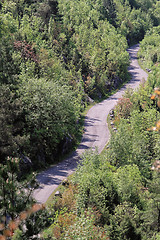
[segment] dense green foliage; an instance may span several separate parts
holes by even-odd
[[[144,63],[150,64],[152,71],[147,82],[142,82],[138,90],[134,92],[129,88],[123,97],[119,101],[114,111],[114,123],[117,127],[117,132],[113,131],[111,137],[107,151],[101,156],[91,152],[86,153],[82,161],[77,170],[73,181],[78,185],[77,206],[77,210],[80,216],[85,211],[91,212],[95,216],[97,209],[99,213],[98,223],[96,219],[93,225],[103,227],[103,231],[106,232],[109,239],[139,239],[137,240],[159,239],[160,223],[160,214],[159,163],[160,135],[159,133],[160,105],[159,101],[160,97],[158,72],[159,68],[158,60],[155,62],[149,57],[154,48],[158,54],[158,42],[156,42],[156,37],[159,27],[150,30],[152,35],[147,34],[141,44],[142,48],[139,54]]]
[[[158,130],[154,131],[149,131],[150,127],[154,125],[160,118],[159,108],[150,98],[151,88],[150,83],[146,82],[141,85],[139,89],[135,92],[128,90],[119,102],[114,111],[114,122],[118,128],[118,132],[112,132],[108,150],[101,156],[95,153],[91,152],[86,153],[76,172],[73,180],[74,184],[78,184],[78,194],[76,198],[77,202],[77,213],[83,216],[84,211],[97,216],[98,210],[98,218],[94,219],[93,225],[101,227],[107,235],[109,239],[135,239],[140,240],[159,239],[160,223],[160,208],[159,169],[155,167],[155,163],[159,161],[160,136]],[[123,109],[121,103],[124,102]],[[159,124],[156,128],[159,129]]]
[[[151,101],[149,97],[155,87],[159,87],[159,61],[160,57],[159,46],[159,30],[160,18],[159,13],[160,5],[158,0],[90,0],[86,1],[68,0],[1,0],[0,5],[0,127],[0,153],[1,215],[15,217],[29,204],[30,196],[24,199],[24,188],[28,188],[27,184],[20,183],[20,178],[24,169],[22,157],[27,156],[32,160],[32,166],[37,168],[46,164],[55,162],[57,158],[67,152],[75,142],[80,130],[80,118],[89,98],[102,98],[125,81],[128,80],[127,68],[129,64],[129,57],[126,50],[129,45],[144,39],[141,43],[141,50],[139,55],[146,68],[153,68],[147,84],[141,86],[140,90],[135,93],[129,91],[116,108],[115,121],[119,131],[111,136],[110,147],[106,156],[102,158],[95,154],[89,152],[85,157],[77,171],[75,181],[78,185],[78,192],[76,212],[73,224],[65,232],[60,223],[61,219],[57,217],[60,229],[63,234],[63,239],[77,239],[77,230],[81,239],[107,239],[107,235],[113,239],[150,239],[154,236],[157,240],[160,227],[159,220],[159,194],[155,184],[159,176],[154,176],[151,170],[152,163],[159,158],[159,146],[160,138],[158,132],[148,132],[147,128],[154,125],[159,116],[159,103],[155,100]],[[26,230],[21,226],[16,235],[17,239],[31,239],[33,235],[37,235],[39,230],[51,222],[46,212],[36,214],[26,220]],[[11,169],[11,157],[16,157],[21,169],[15,168]],[[54,225],[56,222],[56,211],[53,211]],[[69,209],[62,216],[70,217]],[[21,190],[19,194],[15,191],[18,185]],[[146,191],[142,192],[142,188],[148,186]],[[42,220],[38,221],[41,214]]]
[[[151,88],[152,89],[160,86],[159,70],[160,54],[159,48],[160,40],[160,30],[159,26],[153,28],[149,31],[148,31],[145,37],[141,43],[141,50],[139,53],[139,58],[143,66],[152,70],[152,72],[150,73],[148,81]]]
[[[114,119],[113,121],[117,128],[116,132],[112,131],[109,147],[103,154],[99,155],[91,151],[85,153],[81,162],[72,180],[72,184],[78,188],[74,196],[76,201],[75,206],[72,201],[73,208],[71,216],[77,215],[74,219],[70,217],[70,222],[65,218],[62,210],[58,212],[58,217],[62,221],[57,221],[54,226],[51,226],[47,233],[53,233],[45,236],[46,240],[48,236],[52,239],[78,239],[77,235],[84,239],[113,239],[117,240],[128,239],[146,240],[153,239],[158,240],[160,236],[160,190],[159,186],[160,176],[159,168],[160,164],[160,157],[159,153],[160,145],[160,108],[159,73],[159,63],[150,62],[148,58],[155,46],[158,52],[158,42],[156,46],[155,31],[158,32],[158,27],[153,30],[153,35],[147,35],[141,43],[142,47],[139,56],[143,58],[143,63],[152,63],[151,69],[152,69],[147,82],[142,81],[139,89],[135,91],[128,89],[114,110]],[[59,205],[63,210],[66,203],[63,193],[62,200],[63,204]],[[147,42],[147,38],[153,41]],[[53,206],[57,206],[54,201]]]
[[[128,79],[127,69],[129,62],[129,57],[126,50],[127,44],[142,39],[146,31],[154,25],[158,25],[159,18],[158,14],[154,14],[159,6],[157,1],[118,1],[114,0],[94,1],[60,1],[50,0],[46,1],[40,0],[36,1],[18,0],[5,0],[1,2],[0,11],[0,52],[1,56],[0,63],[0,82],[2,89],[8,89],[1,92],[0,100],[2,103],[6,100],[2,116],[4,128],[1,124],[0,132],[4,135],[9,136],[7,142],[2,144],[1,151],[4,159],[9,155],[17,156],[22,153],[30,157],[36,166],[42,165],[46,162],[53,162],[59,154],[68,150],[72,144],[75,144],[77,134],[79,127],[79,121],[80,115],[86,104],[88,96],[99,99]],[[6,99],[5,92],[7,90],[13,100]],[[10,106],[13,109],[11,114],[9,110]],[[4,114],[11,120],[5,119]],[[67,144],[67,149],[63,149]]]

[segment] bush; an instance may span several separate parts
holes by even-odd
[[[97,240],[101,240],[105,239],[105,240],[109,239],[107,235],[106,231],[105,231],[99,227],[96,227],[94,224],[94,217],[92,214],[86,215],[88,214],[83,214],[81,217],[77,218],[75,224],[69,227],[69,228],[66,232],[63,239],[67,240],[71,239],[72,240],[80,240],[78,239],[85,240],[92,240],[90,239]]]
[[[140,212],[136,207],[132,208],[129,203],[125,202],[122,204],[117,206],[116,208],[113,216],[111,216],[110,220],[110,224],[107,228],[109,235],[110,239],[119,240],[142,240],[141,235],[138,231],[138,229],[139,225],[137,224],[139,221],[140,216]]]
[[[132,110],[133,104],[130,100],[131,99],[127,98],[124,97],[120,99],[119,100],[115,108],[115,115],[119,118],[129,119],[127,118],[129,117]]]
[[[114,208],[119,202],[117,191],[113,178],[112,166],[108,163],[108,165],[105,163],[103,161],[99,155],[94,153],[95,152],[89,152],[84,155],[84,156],[81,164],[76,171],[74,180],[78,185],[78,189],[79,189],[77,201],[78,207],[78,211],[79,213],[85,209],[96,206],[97,210],[99,210],[100,214],[102,214],[101,221],[102,224],[107,221],[108,221],[108,213],[113,211]]]

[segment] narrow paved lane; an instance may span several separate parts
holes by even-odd
[[[118,100],[123,94],[125,90],[129,87],[134,89],[138,87],[140,82],[143,78],[147,79],[148,74],[139,67],[137,59],[137,53],[139,49],[139,45],[138,44],[128,49],[130,56],[130,62],[131,60],[130,66],[128,70],[131,74],[132,78],[130,82],[122,87],[119,91],[107,99],[100,103],[92,107],[88,112],[85,119],[85,129],[81,144],[79,146],[75,152],[67,159],[55,166],[51,167],[47,170],[41,173],[37,176],[40,186],[34,193],[34,197],[38,202],[43,203],[47,200],[51,193],[55,190],[62,180],[72,173],[75,169],[80,155],[86,150],[90,148],[95,149],[97,146],[99,154],[102,151],[108,141],[110,136],[106,120],[110,110],[115,106]]]

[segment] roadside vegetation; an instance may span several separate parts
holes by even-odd
[[[43,232],[42,239],[117,239],[115,240],[127,239],[140,240],[159,239],[160,225],[159,216],[160,200],[160,191],[159,184],[160,178],[159,174],[160,162],[159,156],[160,142],[160,115],[159,108],[160,90],[152,90],[152,95],[149,94],[148,82],[142,84],[138,90],[134,92],[130,89],[128,89],[114,110],[114,124],[116,124],[117,132],[112,131],[109,147],[101,154],[90,151],[86,152],[74,175],[72,176],[59,187],[60,196],[54,196],[48,200],[47,204],[49,208],[55,216],[53,224]]]
[[[158,5],[157,1],[147,1],[147,4],[142,1],[92,1],[86,2],[51,0],[52,1],[12,0],[7,1],[3,0],[0,5],[1,18],[0,25],[0,77],[1,91],[0,95],[1,109],[1,133],[0,138],[2,143],[0,150],[1,161],[5,161],[7,156],[19,157],[23,154],[30,158],[34,168],[42,167],[49,163],[54,163],[62,154],[66,153],[76,144],[76,140],[80,133],[80,122],[81,114],[84,110],[87,104],[94,99],[101,99],[119,86],[129,78],[127,71],[129,63],[129,57],[126,50],[129,45],[142,39],[146,31],[159,23],[158,15],[153,13],[157,11]]]
[[[12,239],[79,239],[115,239],[160,239],[159,175],[158,166],[160,141],[159,128],[160,87],[159,72],[159,26],[160,22],[159,11],[160,5],[158,0],[131,0],[127,1],[107,0],[99,1],[37,0],[2,0],[0,4],[0,139],[0,240]],[[142,82],[138,91],[134,93],[129,89],[118,104],[114,112],[114,123],[119,131],[112,134],[109,147],[101,156],[92,152],[86,153],[74,176],[62,189],[62,194],[46,207],[35,205],[30,193],[36,186],[33,173],[29,183],[25,181],[25,174],[54,163],[68,152],[77,142],[77,138],[81,133],[82,113],[92,99],[102,99],[129,79],[127,68],[129,64],[129,56],[126,50],[128,46],[141,40],[139,58],[145,68],[151,69],[147,83]],[[43,229],[50,225],[52,226],[43,233]]]

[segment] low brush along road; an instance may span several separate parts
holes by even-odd
[[[38,189],[34,191],[33,197],[40,203],[45,203],[48,198],[51,194],[64,179],[69,175],[73,173],[75,169],[80,158],[79,156],[87,149],[93,149],[97,148],[99,153],[103,150],[105,146],[109,139],[110,135],[109,130],[107,124],[107,117],[110,111],[116,104],[119,98],[121,98],[127,88],[131,88],[136,89],[139,85],[140,81],[144,78],[146,80],[148,76],[146,72],[142,70],[138,64],[137,57],[137,53],[139,49],[139,45],[138,44],[128,49],[130,56],[130,65],[128,69],[132,77],[131,81],[125,85],[117,92],[107,99],[97,104],[90,109],[87,114],[85,118],[84,127],[84,132],[81,143],[78,147],[76,151],[68,158],[64,160],[56,165],[44,171],[37,175],[37,179],[40,185]]]

